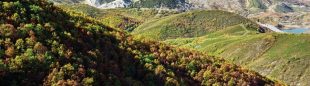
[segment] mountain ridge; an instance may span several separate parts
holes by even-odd
[[[78,0],[79,2],[77,3],[85,3],[98,8],[108,9],[109,8],[120,8],[129,7],[150,8],[166,8],[183,10],[194,9],[214,9],[231,10],[239,12],[244,11],[251,10],[253,11],[258,10],[275,9],[277,9],[272,7],[276,6],[280,6],[284,4],[291,7],[292,5],[296,5],[309,7],[310,5],[310,1],[304,0],[299,0],[295,1],[287,0],[274,1],[270,0],[233,0],[222,2],[223,1],[213,0],[165,0],[161,1],[147,0],[140,1],[142,0]],[[78,1],[72,0],[73,3],[73,1],[77,2]]]

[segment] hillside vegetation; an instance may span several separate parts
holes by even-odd
[[[236,32],[231,33],[227,33],[228,30],[217,32],[216,33],[196,38],[178,39],[174,39],[166,40],[165,42],[179,47],[192,48],[204,52],[208,53],[210,55],[224,57],[224,59],[228,60],[234,63],[245,66],[247,68],[251,69],[269,77],[281,80],[290,85],[296,85],[298,84],[302,86],[306,86],[310,84],[307,80],[310,78],[308,73],[310,69],[309,70],[308,58],[310,54],[308,53],[310,44],[310,38],[309,40],[310,35],[306,34],[301,35],[291,34],[277,34],[273,33],[263,34],[251,34],[243,35],[246,33],[240,28],[237,35]],[[221,35],[213,35],[221,33]],[[226,32],[223,35],[222,32]]]
[[[152,86],[173,85],[171,86],[188,85],[216,85],[220,86],[225,85],[229,86],[240,85],[262,86],[277,85],[283,85],[278,82],[266,78],[254,72],[250,71],[229,63],[222,59],[206,55],[195,51],[171,47],[157,42],[133,40],[131,36],[119,29],[114,29],[105,25],[99,21],[92,18],[87,17],[82,14],[61,9],[43,0],[2,0],[0,3],[0,77],[0,86],[23,85],[69,85],[95,85],[100,86],[104,85],[108,86],[121,85],[138,86],[143,85]]]
[[[249,20],[239,15],[228,12],[216,10],[210,11],[196,10],[198,11],[192,11],[184,13],[168,16],[161,19],[151,21],[144,23],[133,31],[133,34],[147,38],[149,38],[159,40],[171,39],[178,38],[187,38],[204,36],[204,35],[212,33],[234,25],[242,24],[246,27],[251,29],[248,30],[255,30],[256,24]]]
[[[132,31],[144,22],[146,21],[155,19],[170,15],[178,13],[179,12],[171,11],[160,11],[153,9],[147,9],[129,8],[125,8],[107,9],[100,9],[84,4],[76,4],[72,5],[59,5],[61,8],[74,11],[77,12],[87,14],[85,15],[90,16],[99,20],[103,22],[104,24],[114,28],[120,28],[130,32]]]
[[[219,11],[195,11],[187,13],[174,15],[161,19],[155,21],[151,21],[143,24],[136,29],[133,33],[138,38],[151,38],[179,47],[185,48],[189,48],[203,52],[213,56],[222,57],[227,60],[236,64],[242,65],[250,69],[258,72],[271,78],[282,80],[286,83],[290,85],[297,85],[306,86],[310,85],[308,81],[310,78],[308,74],[309,70],[308,58],[310,54],[308,53],[310,44],[310,35],[306,34],[290,34],[266,33],[259,33],[256,29],[257,27],[255,23],[251,24],[251,21],[244,19],[244,22],[236,20],[243,18],[241,17],[239,18],[229,18],[221,17],[226,14],[219,15],[217,12]],[[205,15],[214,13],[214,16],[205,16],[208,18],[214,18],[213,21],[200,21],[204,18],[188,17],[179,17],[182,16],[189,16],[194,15],[192,13],[198,13],[200,12],[206,12]],[[201,36],[195,36],[195,35],[202,33]],[[193,34],[194,36],[189,36],[188,34]],[[176,27],[169,27],[173,25]],[[224,22],[230,22],[228,23],[222,23]],[[186,26],[187,28],[182,28]],[[182,21],[187,20],[189,21]]]

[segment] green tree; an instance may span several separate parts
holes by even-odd
[[[35,13],[37,13],[43,10],[40,6],[34,5],[30,5],[30,10],[34,12]]]
[[[235,80],[232,78],[231,77],[228,83],[228,86],[235,86],[236,84],[235,85]]]
[[[4,10],[9,10],[13,7],[13,3],[11,2],[3,2],[3,5],[2,6]]]
[[[25,44],[23,39],[18,39],[15,44],[16,48],[21,51],[23,51],[25,47]]]
[[[89,77],[85,78],[82,80],[83,86],[92,86],[94,83],[94,79],[92,77]]]

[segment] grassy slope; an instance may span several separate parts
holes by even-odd
[[[278,34],[268,34],[246,35],[238,35],[240,36],[232,35],[227,35],[227,34],[219,36],[213,36],[212,34],[206,36],[197,38],[179,39],[172,39],[164,41],[169,44],[175,45],[188,48],[193,48],[197,50],[205,52],[211,55],[223,57],[227,60],[231,61],[237,64],[239,64],[251,69],[259,72],[264,75],[282,80],[291,85],[295,85],[299,84],[303,86],[306,86],[310,84],[307,80],[310,79],[309,74],[309,68],[310,64],[308,62],[310,59],[308,58],[310,54],[308,53],[310,44],[310,38],[309,40],[310,35],[300,35]]]
[[[222,57],[234,63],[246,66],[246,67],[259,72],[264,75],[282,80],[291,85],[301,85],[306,86],[310,84],[307,80],[310,80],[309,73],[309,65],[308,61],[309,53],[308,54],[310,43],[310,35],[279,34],[273,33],[257,34],[256,30],[251,28],[245,27],[246,25],[242,24],[227,26],[223,29],[217,29],[211,28],[211,32],[204,31],[206,35],[203,35],[199,37],[191,36],[189,37],[185,35],[188,33],[177,33],[182,31],[175,30],[176,26],[178,29],[183,28],[178,22],[182,22],[190,27],[195,27],[194,30],[201,31],[196,28],[202,28],[206,26],[200,24],[202,22],[205,24],[215,23],[214,21],[200,21],[200,18],[190,17],[182,17],[186,15],[190,16],[195,12],[199,14],[200,10],[192,12],[174,15],[158,20],[150,21],[139,26],[133,33],[135,35],[139,38],[152,38],[158,40],[164,41],[166,43],[179,47],[190,48],[208,53],[210,55]],[[161,32],[162,29],[169,29],[174,31],[167,33]],[[198,24],[193,24],[181,20],[189,20]],[[170,37],[162,38],[163,34],[170,35]],[[173,27],[168,25],[173,25],[177,22],[178,24]],[[220,17],[224,20],[230,20]],[[208,15],[207,13],[203,13],[204,15]],[[210,27],[213,27],[211,26],[206,27],[206,28]]]
[[[192,38],[189,40],[182,39],[168,40],[165,42],[176,45],[193,48],[197,50],[207,52],[211,55],[219,56],[238,64],[246,66],[251,69],[259,72],[264,75],[283,80],[287,83],[293,85],[299,84],[304,86],[309,85],[308,79],[310,78],[307,72],[310,70],[308,62],[310,59],[308,58],[310,54],[308,53],[310,44],[309,39],[310,35],[304,35],[274,34],[263,34],[241,35],[237,36],[226,33],[221,35],[215,36],[212,34],[202,37],[196,38]],[[188,41],[185,44],[184,41]]]
[[[256,61],[255,61],[251,64],[245,64],[248,66],[254,69],[259,70],[263,69],[266,71],[261,71],[262,74],[267,75],[271,77],[276,77],[283,80],[292,85],[294,85],[298,84],[302,86],[306,86],[310,85],[309,78],[310,80],[310,76],[309,74],[310,70],[309,65],[310,67],[309,60],[310,53],[308,52],[310,49],[310,35],[297,35],[279,34],[281,35],[276,35],[274,36],[276,39],[274,43],[270,49],[265,53],[258,57]],[[264,64],[269,64],[267,65],[257,65],[257,63]]]
[[[308,62],[310,59],[308,58],[310,54],[308,53],[310,44],[310,38],[309,40],[310,35],[300,35],[278,34],[264,34],[259,36],[261,37],[251,39],[238,44],[234,44],[234,45],[227,48],[218,56],[227,57],[225,58],[232,61],[235,63],[247,66],[249,68],[259,72],[264,75],[282,80],[291,85],[296,85],[298,84],[302,86],[306,86],[310,84],[307,80],[310,80],[309,73],[309,68],[310,64]]]
[[[185,49],[176,48],[156,42],[133,40],[132,37],[121,30],[111,28],[96,20],[71,11],[63,10],[59,8],[55,7],[51,4],[44,1],[26,0],[4,0],[0,2],[0,61],[0,85],[6,86],[17,85],[35,86],[40,85],[65,85],[69,86],[76,85],[84,85],[88,86],[93,85],[100,86],[104,85],[109,86],[122,85],[137,86],[148,85],[152,86],[163,85],[220,85],[256,85],[260,86],[265,85],[282,85],[258,74],[229,63],[222,59],[206,55],[198,52]]]
[[[221,11],[202,11],[196,10],[198,11],[193,11],[179,14],[173,15],[157,20],[150,21],[143,24],[134,30],[133,34],[142,36],[146,38],[150,38],[158,40],[172,39],[177,38],[186,38],[197,37],[205,35],[222,29],[228,27],[242,23],[247,27],[250,26],[256,26],[254,25],[247,25],[250,24],[255,24],[250,21],[238,15],[232,13]]]
[[[189,48],[193,48],[197,50],[205,52],[211,55],[223,57],[228,60],[238,64],[246,66],[246,67],[259,72],[264,75],[282,80],[291,85],[299,84],[305,86],[309,85],[310,83],[306,80],[310,79],[309,74],[309,67],[308,58],[310,54],[308,53],[310,44],[309,39],[310,35],[304,35],[282,34],[275,34],[271,33],[265,34],[254,34],[257,32],[244,32],[246,31],[241,29],[243,28],[235,25],[234,30],[229,29],[225,29],[202,37],[192,38],[184,38],[165,40],[166,43],[183,47]],[[237,32],[233,32],[237,30]]]
[[[183,39],[179,38],[180,39],[171,39],[164,41],[171,44],[185,45],[183,46],[187,47],[191,47],[201,51],[205,51],[212,55],[218,55],[226,48],[222,46],[227,46],[235,44],[239,44],[238,43],[246,40],[245,37],[249,39],[250,38],[254,38],[256,33],[257,32],[252,29],[250,29],[243,27],[243,24],[239,24],[239,25],[232,26],[204,36],[200,37]],[[179,44],[182,43],[184,44]]]

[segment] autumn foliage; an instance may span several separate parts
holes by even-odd
[[[282,85],[277,82],[273,81],[261,76],[257,73],[246,70],[238,66],[228,63],[224,60],[216,57],[213,57],[194,51],[172,47],[157,42],[133,40],[131,36],[122,31],[108,27],[93,19],[79,14],[60,9],[43,0],[2,0],[0,3],[0,77],[0,85],[79,85],[105,85],[109,86],[114,85],[152,85],[150,86],[159,85],[220,85],[234,86],[247,85],[255,86],[268,85]]]

